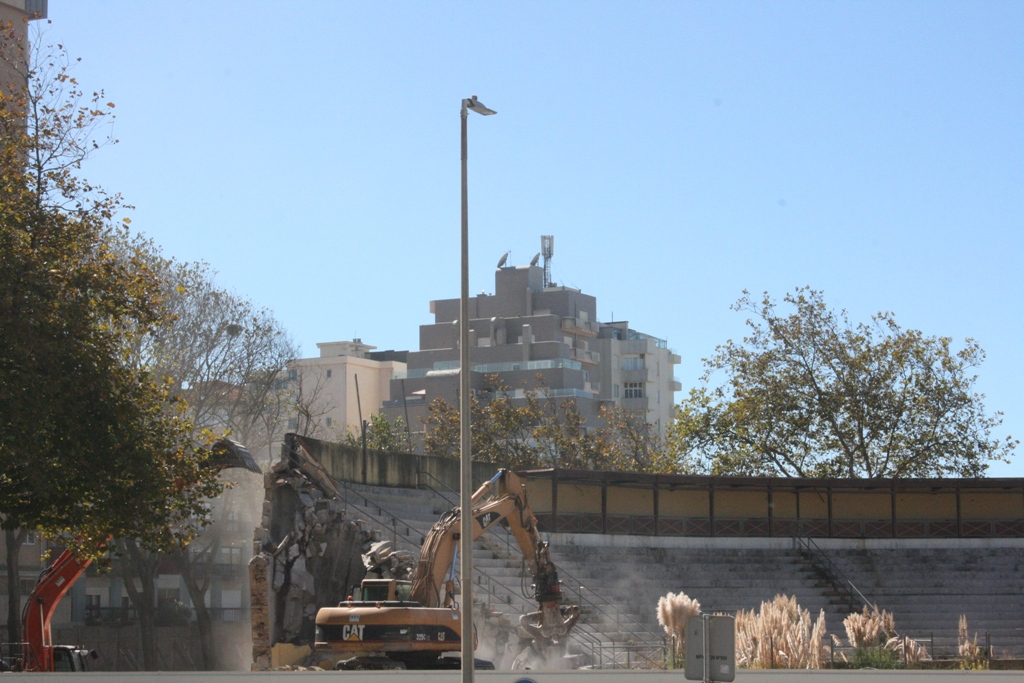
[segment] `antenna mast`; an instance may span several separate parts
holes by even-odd
[[[544,288],[551,286],[551,261],[553,254],[553,236],[549,235],[541,235],[541,250],[544,262],[543,285]]]

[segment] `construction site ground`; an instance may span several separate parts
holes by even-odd
[[[295,682],[297,676],[309,681],[367,681],[371,683],[459,683],[463,679],[460,671],[433,672],[406,671],[402,672],[232,672],[226,673],[148,672],[85,674],[87,681],[109,681],[113,683],[169,683],[174,680],[189,683],[240,683],[254,680],[267,683]],[[900,671],[795,671],[782,670],[764,671],[740,670],[735,677],[741,683],[782,683],[793,680],[799,683],[854,683],[866,681],[894,681],[898,683],[926,683],[932,681],[955,683],[972,679],[981,683],[1020,683],[1020,672]],[[685,680],[682,672],[621,671],[535,672],[474,672],[474,680],[486,683],[679,683]],[[66,683],[83,680],[83,674],[37,674],[42,680]]]

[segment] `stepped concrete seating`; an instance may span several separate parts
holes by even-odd
[[[959,616],[966,615],[969,635],[978,634],[978,643],[984,646],[986,631],[990,637],[995,656],[1024,654],[1024,547],[1017,539],[986,541],[967,539],[955,543],[946,542],[907,548],[831,549],[825,550],[841,570],[878,607],[893,613],[897,630],[902,634],[929,642],[933,634],[938,645],[950,655],[955,648]]]
[[[682,592],[699,601],[703,611],[729,613],[758,608],[762,602],[772,600],[777,594],[796,595],[800,606],[809,611],[812,619],[817,619],[821,610],[825,610],[827,626],[839,625],[849,610],[830,603],[828,588],[797,552],[791,549],[791,541],[779,547],[717,547],[709,540],[699,546],[677,548],[651,547],[591,547],[552,543],[557,564],[577,573],[583,583],[585,595],[613,606],[630,607],[638,621],[655,633],[663,633],[657,622],[657,601],[669,592]],[[579,590],[573,585],[566,585],[567,593],[572,594]]]
[[[392,489],[345,483],[342,487],[341,494],[352,508],[351,519],[362,519],[367,530],[378,529],[382,539],[396,540],[397,547],[417,553],[424,537],[442,514],[456,504],[458,498],[452,493],[440,494],[427,490]],[[524,570],[522,556],[514,537],[505,529],[498,527],[474,542],[474,602],[486,613],[506,613],[514,622],[521,615],[537,610],[536,602],[527,597],[531,582],[529,572]],[[634,619],[619,613],[614,623],[610,618],[599,619],[601,608],[592,609],[589,616],[600,625],[591,626],[582,622],[573,632],[579,639],[612,647],[618,641],[637,640]],[[644,640],[658,639],[658,634],[649,634]],[[584,648],[569,646],[577,651]]]
[[[826,580],[807,555],[796,549],[793,539],[640,537],[581,534],[547,534],[567,601],[581,601],[583,616],[577,629],[582,640],[604,644],[657,641],[665,634],[657,622],[656,601],[669,592],[683,592],[699,601],[704,611],[732,613],[740,609],[755,609],[778,594],[793,595],[814,620],[825,610],[827,631],[846,639],[842,621],[851,610],[847,596],[832,585],[842,579]],[[1022,539],[900,541],[819,539],[817,543],[840,571],[871,601],[894,614],[898,632],[929,643],[933,633],[938,653],[955,651],[958,615],[966,614],[971,634],[977,632],[982,646],[988,631],[996,654],[1024,654],[1024,548]],[[442,495],[426,490],[390,489],[346,484],[342,489],[352,503],[355,516],[366,519],[368,528],[380,527],[383,538],[397,537],[401,548],[415,552],[433,523],[458,501],[454,493]],[[505,612],[514,618],[536,608],[521,592],[532,581],[523,573],[521,553],[509,533],[497,528],[474,543],[475,602],[485,610]]]

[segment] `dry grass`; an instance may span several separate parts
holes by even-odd
[[[871,612],[866,605],[861,613],[852,613],[843,621],[850,647],[863,648],[881,646],[896,635],[893,616],[887,611],[879,611],[876,605]]]
[[[966,615],[961,615],[958,624],[958,653],[960,657],[961,668],[971,670],[987,668],[987,654],[984,648],[978,645],[977,640],[977,633],[975,633],[972,640],[969,636]]]
[[[917,641],[899,635],[896,631],[893,614],[875,607],[870,611],[865,605],[863,612],[850,614],[843,622],[849,643],[856,651],[853,661],[882,661],[887,658],[874,658],[869,656],[869,650],[882,651],[875,654],[892,653],[887,655],[893,666],[902,663],[910,665],[930,658],[925,647]],[[850,660],[843,654],[843,659]]]
[[[762,602],[759,612],[739,610],[736,616],[736,634],[737,666],[750,668],[819,669],[827,659],[828,651],[826,641],[824,609],[813,624],[808,611],[800,608],[795,597],[777,595],[772,602]]]
[[[899,661],[903,662],[909,666],[931,658],[925,646],[914,639],[903,637],[897,635],[891,638],[885,643],[884,648],[894,653]]]
[[[671,592],[659,599],[657,606],[658,621],[663,627],[673,642],[673,663],[685,653],[686,622],[689,617],[701,614],[700,605],[698,601],[689,597],[683,592],[675,593]]]

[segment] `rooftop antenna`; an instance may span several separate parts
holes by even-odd
[[[541,251],[544,261],[543,286],[545,288],[551,286],[551,261],[553,254],[553,236],[549,235],[541,235]]]

